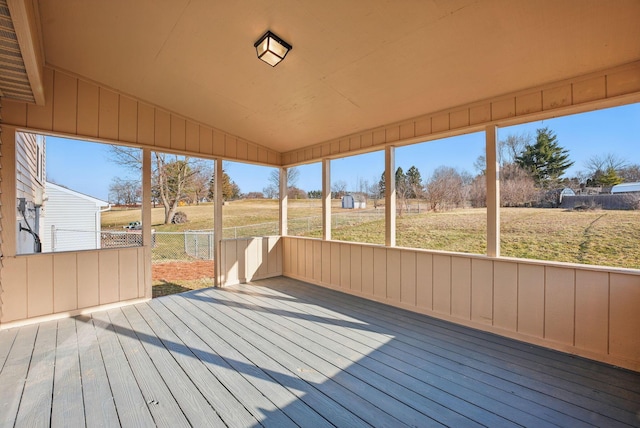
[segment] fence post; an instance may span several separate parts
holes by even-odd
[[[183,234],[183,239],[184,253],[186,254],[190,254],[188,253],[187,238],[187,233],[186,230]]]
[[[208,234],[209,250],[209,260],[213,260],[214,254],[213,255],[214,241],[214,232],[212,232]]]

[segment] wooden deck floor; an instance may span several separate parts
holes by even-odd
[[[207,289],[155,299],[151,302],[86,316],[0,331],[0,427],[63,426],[170,426],[304,426],[309,427],[334,426],[526,426],[605,427],[640,426],[640,374],[622,370],[510,340],[284,278],[276,278],[223,289]]]

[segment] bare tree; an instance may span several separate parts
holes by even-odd
[[[272,199],[278,197],[279,193],[280,183],[280,173],[278,169],[273,169],[270,174],[268,179],[269,185],[264,188],[263,192],[267,198]],[[296,167],[287,168],[287,184],[288,188],[295,188],[297,184],[299,178],[300,172]]]
[[[533,204],[538,198],[539,192],[532,177],[524,170],[514,163],[510,163],[503,166],[500,171],[500,196],[501,206],[507,207],[522,206]],[[486,207],[486,175],[480,174],[468,181],[466,188],[469,192],[465,192],[465,200],[470,201],[472,207]]]
[[[288,195],[289,199],[308,199],[308,197],[307,192],[297,187],[288,187]]]
[[[155,163],[153,184],[158,190],[159,196],[164,208],[164,223],[168,224],[172,223],[180,201],[185,198],[187,189],[191,182],[195,174],[195,170],[190,167],[189,158],[180,159],[176,156],[154,152],[154,159]]]
[[[203,160],[157,152],[153,152],[152,167],[152,189],[164,207],[164,224],[170,224],[177,209],[179,202],[187,197],[187,192],[195,174],[201,170],[205,165]],[[142,166],[142,150],[134,148],[112,145],[111,150],[111,155],[113,162],[139,172]]]
[[[279,188],[275,187],[271,184],[263,188],[263,192],[266,198],[269,199],[274,199],[278,197],[279,193]]]
[[[532,142],[532,136],[528,132],[523,134],[510,134],[505,139],[498,142],[497,153],[497,159],[500,167],[514,163],[517,157],[521,155],[527,145]],[[478,174],[486,174],[486,159],[485,154],[478,156],[474,163],[474,167]]]
[[[588,173],[592,175],[599,171],[605,171],[610,168],[611,168],[617,171],[625,167],[626,165],[626,161],[618,156],[612,153],[608,153],[604,155],[595,155],[591,157],[585,161],[584,165]]]
[[[586,170],[587,180],[587,186],[597,186],[607,184],[602,182],[603,178],[605,182],[609,181],[605,177],[613,175],[617,175],[619,179],[624,180],[621,174],[627,167],[627,162],[622,158],[612,153],[609,153],[604,155],[595,155],[589,158],[584,164]]]
[[[338,180],[332,184],[331,189],[333,194],[333,198],[338,198],[343,196],[346,194],[347,184],[346,182],[342,180]]]
[[[510,207],[521,206],[531,204],[536,200],[539,192],[535,185],[535,182],[529,173],[516,164],[510,163],[501,168],[500,177],[500,196],[501,206]]]
[[[469,200],[472,207],[476,208],[487,207],[486,194],[486,175],[482,174],[476,176],[471,184],[469,194]]]
[[[531,134],[527,133],[521,134],[509,134],[505,139],[498,142],[498,161],[501,166],[515,162],[516,158],[520,156],[525,149],[526,146],[531,144],[533,140]]]
[[[632,164],[626,166],[619,171],[619,176],[626,182],[640,182],[640,164]]]
[[[196,205],[208,195],[210,182],[213,175],[213,172],[211,168],[206,166],[201,167],[203,168],[198,169],[194,172],[193,177],[188,190],[189,190],[193,197],[192,198]]]
[[[474,162],[474,168],[478,174],[482,175],[486,174],[486,156],[484,155],[479,155]]]
[[[445,166],[441,166],[436,168],[426,185],[426,197],[430,204],[432,210],[436,211],[453,208],[461,205],[464,199],[463,187],[464,183],[463,178],[459,172],[454,168]]]
[[[139,180],[125,179],[114,177],[109,187],[109,201],[118,205],[133,205],[140,202],[141,194],[141,184]]]

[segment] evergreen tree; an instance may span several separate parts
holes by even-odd
[[[558,144],[557,137],[554,132],[547,127],[536,130],[537,134],[535,143],[525,145],[523,152],[516,159],[516,163],[531,174],[537,185],[544,187],[549,187],[562,176],[567,169],[575,163],[569,160],[569,152]]]
[[[408,197],[411,198],[416,198],[420,195],[422,188],[422,180],[421,175],[419,171],[415,166],[411,166],[406,174],[407,185],[410,190]]]
[[[406,176],[403,171],[402,167],[398,167],[395,174],[396,188],[398,188],[404,186],[406,181]]]
[[[313,199],[321,199],[322,197],[322,190],[313,190],[307,192],[308,198]]]
[[[609,187],[622,183],[623,179],[618,175],[616,171],[613,167],[609,167],[604,173],[600,175],[598,179],[598,183],[604,186]]]
[[[224,201],[233,199],[237,199],[240,195],[240,189],[238,185],[230,179],[229,175],[223,169],[222,174],[222,196]],[[215,188],[215,175],[212,175],[211,179],[209,183],[209,188],[208,197],[212,200],[214,200]]]
[[[386,184],[385,172],[383,171],[381,175],[381,178],[378,185],[379,192],[379,196],[382,198],[385,196]]]

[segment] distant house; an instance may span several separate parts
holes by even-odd
[[[110,203],[46,181],[46,191],[47,199],[45,203],[42,218],[41,239],[43,252],[73,251],[95,249],[101,248],[101,213],[110,209]]]
[[[624,183],[616,185],[612,187],[611,192],[612,194],[627,193],[640,193],[640,182],[633,182],[631,183]]]

